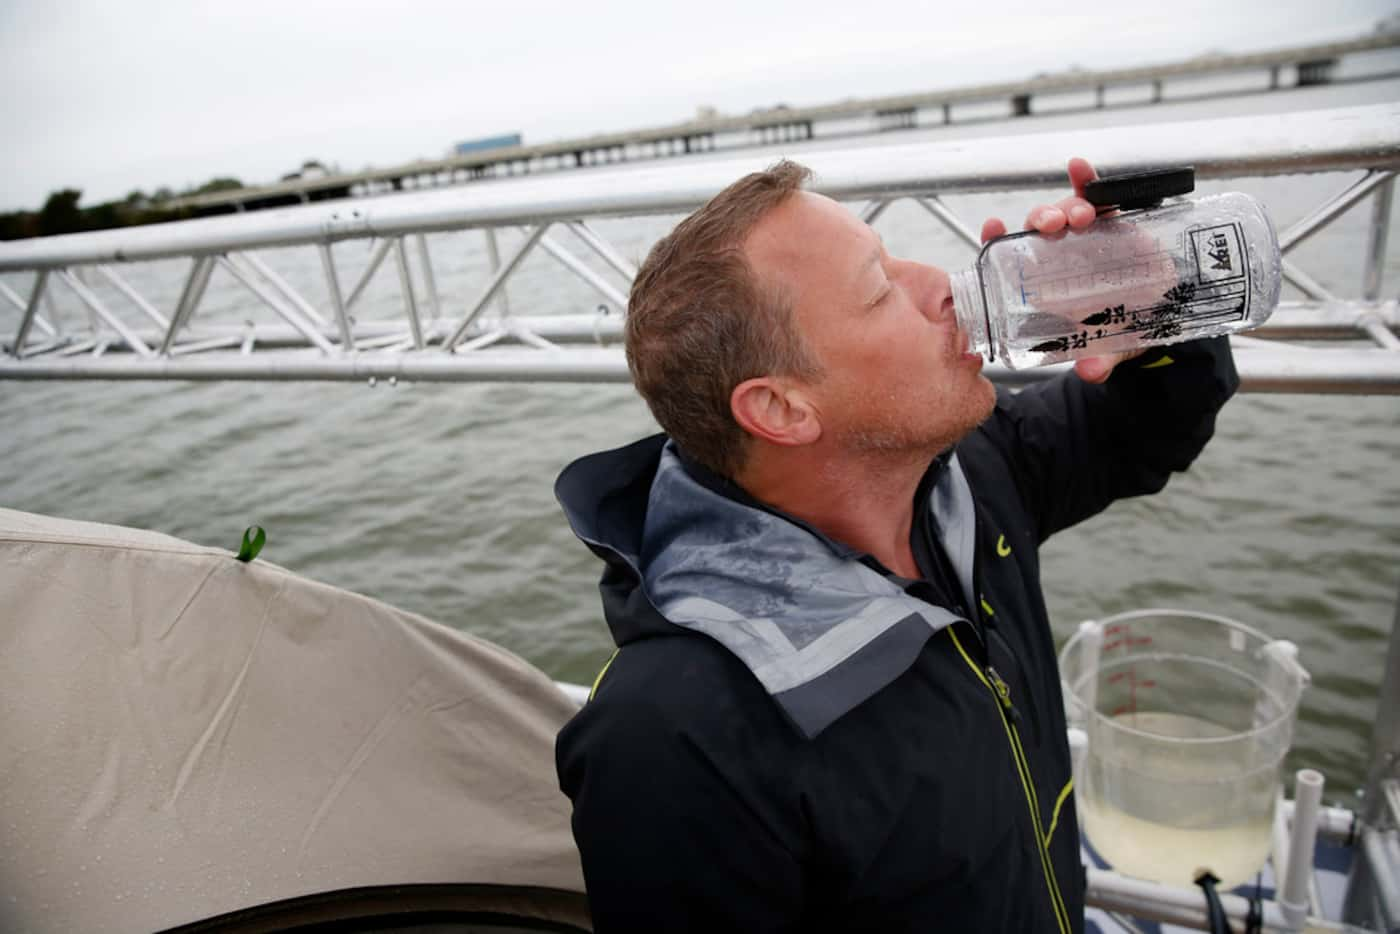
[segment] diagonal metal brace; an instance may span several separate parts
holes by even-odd
[[[229,256],[220,256],[218,260],[220,265],[227,270],[241,283],[276,313],[324,353],[329,355],[335,353],[335,348],[325,336],[311,323],[302,318],[295,309],[283,302],[281,298],[258,280],[255,269],[243,268],[239,261],[244,258],[234,254]]]
[[[463,321],[444,343],[443,347],[445,351],[450,353],[465,337],[471,325],[524,258],[534,247],[549,228],[550,223],[546,222],[529,231],[525,239],[507,261],[503,264],[469,311]]]
[[[78,297],[81,301],[118,334],[129,347],[142,357],[151,357],[155,355],[151,348],[143,341],[124,323],[113,313],[83,284],[68,269],[58,271],[58,276]]]
[[[1376,189],[1394,178],[1396,172],[1372,170],[1343,191],[1291,226],[1278,237],[1281,252],[1286,253],[1295,248],[1312,235],[1326,226]]]

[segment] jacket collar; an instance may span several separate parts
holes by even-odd
[[[576,534],[610,565],[602,584],[609,624],[619,645],[638,637],[688,629],[719,641],[747,666],[801,733],[811,738],[907,670],[929,637],[959,618],[951,612],[907,594],[899,582],[861,553],[799,520],[754,499],[737,486],[685,457],[661,435],[626,447],[581,459],[562,472],[555,491]],[[954,455],[932,464],[929,509],[965,590],[970,592],[974,525],[972,497]]]

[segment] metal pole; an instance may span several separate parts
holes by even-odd
[[[169,326],[169,320],[157,310],[153,306],[122,278],[115,272],[105,266],[97,266],[97,271],[105,277],[159,327],[163,329]]]
[[[40,270],[37,274],[33,287],[16,335],[12,349],[12,354],[17,358],[21,357],[32,324],[38,312],[38,308],[44,293],[48,275],[48,270]]]
[[[430,306],[431,318],[436,321],[441,315],[441,307],[430,255],[425,235],[419,233],[415,238]]]
[[[68,270],[61,270],[58,274],[59,278],[68,286],[89,309],[119,334],[126,344],[141,356],[148,357],[155,355],[150,347],[146,344],[118,318],[101,303],[99,299]]]
[[[392,238],[381,241],[344,304],[347,312],[352,308],[387,255],[393,245]]]
[[[875,200],[866,206],[861,213],[861,220],[868,225],[872,225],[885,211],[891,202],[887,200]]]
[[[26,310],[26,302],[4,283],[0,281],[0,294],[22,313]],[[36,313],[34,322],[48,337],[54,337],[57,333],[56,329],[41,315]]]
[[[583,220],[569,221],[566,226],[615,270],[625,277],[629,284],[634,281],[638,271],[636,266],[627,261]]]
[[[465,336],[471,324],[505,282],[510,275],[549,228],[550,223],[542,223],[527,233],[525,240],[518,246],[515,252],[497,272],[456,330],[444,343],[444,349],[450,353],[453,349]]]
[[[501,262],[496,232],[493,228],[489,228],[484,231],[491,271],[493,275],[499,273]],[[502,318],[510,316],[510,310],[507,290],[502,287],[497,298],[497,304]]]
[[[244,258],[236,256],[219,257],[219,263],[247,288],[285,321],[297,330],[325,354],[335,354],[335,348],[313,323],[307,321],[298,314],[295,309],[284,303],[281,297],[271,290],[259,280],[255,270],[242,268],[238,261]]]
[[[214,266],[214,256],[201,256],[195,258],[167,330],[159,350],[160,355],[168,355],[178,333],[184,326],[201,299]]]
[[[1287,253],[1303,242],[1313,234],[1327,225],[1377,188],[1394,178],[1394,172],[1371,170],[1343,191],[1294,224],[1279,236],[1279,244],[1282,252]]]
[[[1329,302],[1338,302],[1339,299],[1290,260],[1284,258],[1282,262],[1282,273],[1285,280],[1296,287],[1311,299]]]
[[[1373,208],[1362,292],[1364,300],[1373,301],[1378,299],[1381,292],[1384,262],[1394,191],[1394,174],[1376,190],[1373,200]]]
[[[936,194],[931,196],[915,199],[920,204],[957,236],[975,250],[980,250],[982,246],[979,236],[964,224],[944,203]]]
[[[424,341],[405,251],[401,238],[395,238],[394,249],[404,302],[412,336],[414,347],[420,350],[424,348]]]
[[[307,317],[317,325],[324,326],[329,323],[322,314],[318,311],[308,302],[279,275],[260,259],[251,253],[241,254],[249,265],[268,280],[280,292]]]
[[[342,351],[354,353],[355,344],[344,303],[342,299],[331,247],[328,243],[318,245],[332,307],[339,325],[341,335]]]
[[[1349,871],[1342,915],[1344,922],[1367,926],[1376,923],[1378,914],[1388,912],[1390,923],[1400,923],[1400,903],[1386,905],[1398,899],[1396,879],[1391,875],[1400,864],[1400,857],[1393,861],[1382,839],[1388,835],[1393,840],[1400,823],[1400,814],[1392,814],[1387,790],[1400,776],[1400,599],[1398,595],[1390,633],[1386,659],[1377,695],[1377,707],[1372,736],[1372,755],[1362,801],[1363,843]]]
[[[546,235],[539,240],[542,248],[572,272],[590,285],[605,298],[614,303],[619,310],[625,310],[627,306],[627,298],[588,267],[573,254]]]

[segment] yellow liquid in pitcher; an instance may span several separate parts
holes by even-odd
[[[1200,869],[1209,868],[1226,889],[1250,881],[1266,861],[1271,848],[1277,774],[1271,767],[1255,768],[1249,763],[1222,762],[1205,747],[1195,756],[1168,749],[1169,740],[1153,741],[1145,738],[1118,744],[1119,762],[1131,764],[1130,768],[1095,758],[1092,739],[1088,755],[1086,780],[1079,788],[1078,806],[1087,838],[1101,857],[1118,873],[1172,885],[1191,886]],[[1125,725],[1170,737],[1215,738],[1226,733],[1217,725],[1195,718],[1163,713],[1137,713],[1118,718]],[[1120,789],[1135,782],[1134,798],[1152,803],[1152,815],[1132,814],[1117,806],[1123,801],[1107,801],[1095,782]],[[1132,749],[1133,742],[1140,742],[1141,750]]]

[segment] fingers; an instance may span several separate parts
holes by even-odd
[[[1085,382],[1095,384],[1102,383],[1106,381],[1119,361],[1119,357],[1112,355],[1081,358],[1074,363],[1074,370],[1077,376]]]
[[[1095,207],[1081,197],[1071,197],[1063,200],[1054,205],[1044,205],[1034,208],[1028,215],[1025,222],[1025,229],[1038,231],[1043,234],[1053,234],[1067,227],[1074,229],[1082,229],[1091,225],[1096,216]]]
[[[1075,157],[1070,160],[1067,168],[1070,181],[1076,197],[1082,198],[1084,194],[1084,188],[1090,182],[1098,178],[1097,172],[1088,161],[1080,157]]]
[[[1043,234],[1053,234],[1067,227],[1071,229],[1083,229],[1092,224],[1097,215],[1096,208],[1083,197],[1085,185],[1098,178],[1097,172],[1087,160],[1076,156],[1069,161],[1067,169],[1074,196],[1062,200],[1053,205],[1040,205],[1030,211],[1024,223],[1024,229],[1037,231]],[[981,241],[985,242],[1006,232],[1005,226],[1000,220],[992,219],[984,223]]]
[[[1138,350],[1114,354],[1081,358],[1075,362],[1074,369],[1077,376],[1082,380],[1089,383],[1103,383],[1108,379],[1117,365],[1127,360],[1133,359],[1145,352],[1145,348]]]

